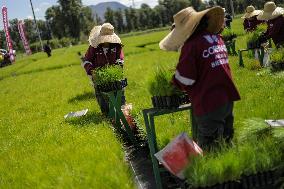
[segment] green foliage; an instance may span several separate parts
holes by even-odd
[[[168,70],[164,67],[158,67],[155,71],[154,76],[149,81],[149,88],[148,86],[149,91],[152,96],[168,96],[177,95],[181,93],[181,91],[176,88],[171,82],[173,75],[173,71]]]
[[[3,99],[0,104],[0,144],[0,188],[74,188],[78,189],[95,188],[113,188],[134,189],[135,185],[131,171],[124,158],[124,153],[120,142],[113,132],[109,122],[102,116],[94,97],[94,92],[84,71],[80,65],[80,60],[76,53],[88,49],[87,45],[69,47],[54,50],[52,57],[47,58],[46,54],[38,53],[22,58],[18,58],[13,65],[0,69],[0,98]],[[72,120],[64,120],[63,116],[72,111],[78,111],[86,108],[90,109],[86,116]]]
[[[283,151],[284,145],[283,141],[284,131],[278,130],[274,132],[271,128],[266,125],[261,119],[249,119],[244,121],[245,127],[238,132],[236,144],[231,147],[223,143],[220,149],[216,151],[207,153],[203,157],[199,157],[193,160],[192,164],[188,166],[187,175],[188,181],[195,187],[208,186],[229,181],[236,181],[240,179],[242,175],[249,175],[270,170],[280,165],[284,154]]]
[[[225,28],[222,33],[222,38],[223,36],[224,41],[229,41],[237,37],[237,36],[231,29],[227,28]]]
[[[247,36],[247,42],[249,43],[253,43],[253,44],[257,43],[258,40],[260,36],[260,33],[257,31],[253,31],[255,32],[248,33]]]
[[[105,84],[113,82],[124,79],[123,73],[123,69],[121,66],[117,65],[108,65],[110,66],[106,66],[99,68],[95,69],[93,72],[93,77],[96,85],[105,85]]]
[[[284,61],[284,48],[282,47],[283,48],[276,49],[273,51],[270,58],[271,62],[276,63],[283,63]]]
[[[263,33],[267,30],[267,25],[265,24],[261,24],[259,25],[258,25],[257,29],[254,31],[247,34],[247,43],[256,44],[260,42],[258,42]]]
[[[236,181],[240,179],[242,175],[248,175],[255,174],[258,172],[262,172],[267,171],[275,167],[281,163],[282,154],[279,153],[281,149],[277,142],[274,138],[266,137],[262,137],[260,141],[254,140],[249,140],[232,147],[222,146],[221,150],[216,152],[211,152],[206,154],[202,157],[195,158],[189,166],[186,172],[186,175],[190,184],[194,187],[200,187],[210,186],[214,185],[218,183],[223,183],[229,181]]]

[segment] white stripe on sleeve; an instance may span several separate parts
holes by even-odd
[[[82,65],[83,68],[86,64],[92,64],[92,63],[88,61],[84,61],[84,63]]]
[[[185,85],[193,85],[195,82],[196,81],[182,76],[181,76],[179,72],[177,71],[176,70],[175,77],[180,83],[181,83]]]

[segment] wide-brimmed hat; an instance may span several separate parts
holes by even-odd
[[[250,18],[258,15],[263,11],[259,10],[255,10],[255,7],[251,5],[246,8],[246,13],[240,18],[245,19]]]
[[[222,7],[216,6],[217,7],[210,8],[200,12],[195,11],[193,7],[189,7],[182,10],[173,16],[175,28],[159,43],[160,49],[170,51],[176,51],[180,49],[180,48],[184,43],[194,32],[201,20],[206,14],[210,15],[210,20],[209,18],[208,22],[215,22],[219,20],[220,19],[224,20],[224,11]],[[221,28],[219,28],[220,32]],[[217,16],[220,15],[222,16]]]
[[[100,31],[102,26],[100,25],[96,26],[94,26],[90,33],[89,38],[88,40],[90,45],[95,48],[98,46],[97,39],[98,41],[98,37],[100,33]]]
[[[260,20],[271,20],[278,17],[282,15],[284,15],[284,9],[280,7],[277,7],[275,3],[273,2],[268,2],[266,3],[265,3],[263,11],[258,15],[257,19]]]
[[[98,37],[97,42],[98,45],[104,43],[114,43],[121,44],[121,40],[120,39],[114,32],[114,27],[109,23],[104,23],[101,27],[101,29]]]

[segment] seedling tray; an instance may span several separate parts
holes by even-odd
[[[273,186],[276,180],[277,180],[277,176],[274,171],[266,171],[268,172],[258,173],[253,175],[247,176],[243,176],[242,179],[242,187],[240,187],[244,189],[257,188],[274,188]]]
[[[280,63],[272,62],[271,64],[273,72],[274,71],[284,70],[284,62]]]
[[[276,169],[263,172],[259,172],[259,173],[246,176],[247,175],[243,175],[239,181],[231,181],[206,187],[200,187],[194,189],[266,189],[270,188],[273,189],[277,189],[276,184],[283,173],[283,169],[281,172],[280,168]]]
[[[102,85],[95,85],[97,91],[98,90],[100,92],[106,92],[117,91],[122,89],[126,87],[128,83],[127,82],[127,78],[125,78],[125,79],[117,81],[112,82]]]
[[[183,95],[164,96],[154,96],[151,98],[153,107],[156,108],[167,109],[172,108],[176,108],[180,106],[181,105],[190,103],[190,102],[189,98],[187,94],[183,94]]]

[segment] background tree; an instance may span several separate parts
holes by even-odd
[[[120,33],[124,32],[124,27],[125,29],[124,25],[124,21],[123,16],[124,18],[123,12],[120,8],[119,10],[114,12],[114,24],[115,30],[116,30]]]
[[[0,33],[0,48],[2,49],[6,49],[7,48],[5,34],[3,30],[1,30]]]
[[[132,20],[130,16],[130,10],[129,9],[125,9],[124,12],[126,24],[125,29],[127,32],[133,31],[131,30],[134,29]]]
[[[101,19],[96,12],[94,15],[94,24],[97,25],[101,25],[103,23]]]
[[[45,18],[48,22],[50,26],[52,32],[54,36],[60,39],[61,38],[65,36],[69,36],[67,34],[68,32],[67,27],[66,27],[64,22],[64,18],[62,15],[62,11],[60,7],[61,6],[53,6],[49,8],[48,8],[45,13]]]
[[[63,20],[64,21],[62,27],[66,28],[66,29],[68,32],[68,36],[64,36],[67,37],[78,39],[80,38],[80,30],[81,26],[80,17],[82,16],[81,11],[82,7],[82,3],[81,0],[67,0],[69,1],[63,0],[58,0],[58,2],[60,6],[62,12],[61,13],[61,17]]]
[[[115,22],[114,19],[114,12],[111,8],[107,7],[105,14],[104,13],[105,22],[111,23],[113,26]]]
[[[89,35],[90,30],[92,29],[94,25],[97,25],[95,21],[94,20],[93,13],[92,15],[92,10],[88,7],[82,7],[80,17],[81,29],[81,33],[82,31],[83,35]],[[99,22],[98,24],[100,24]]]

